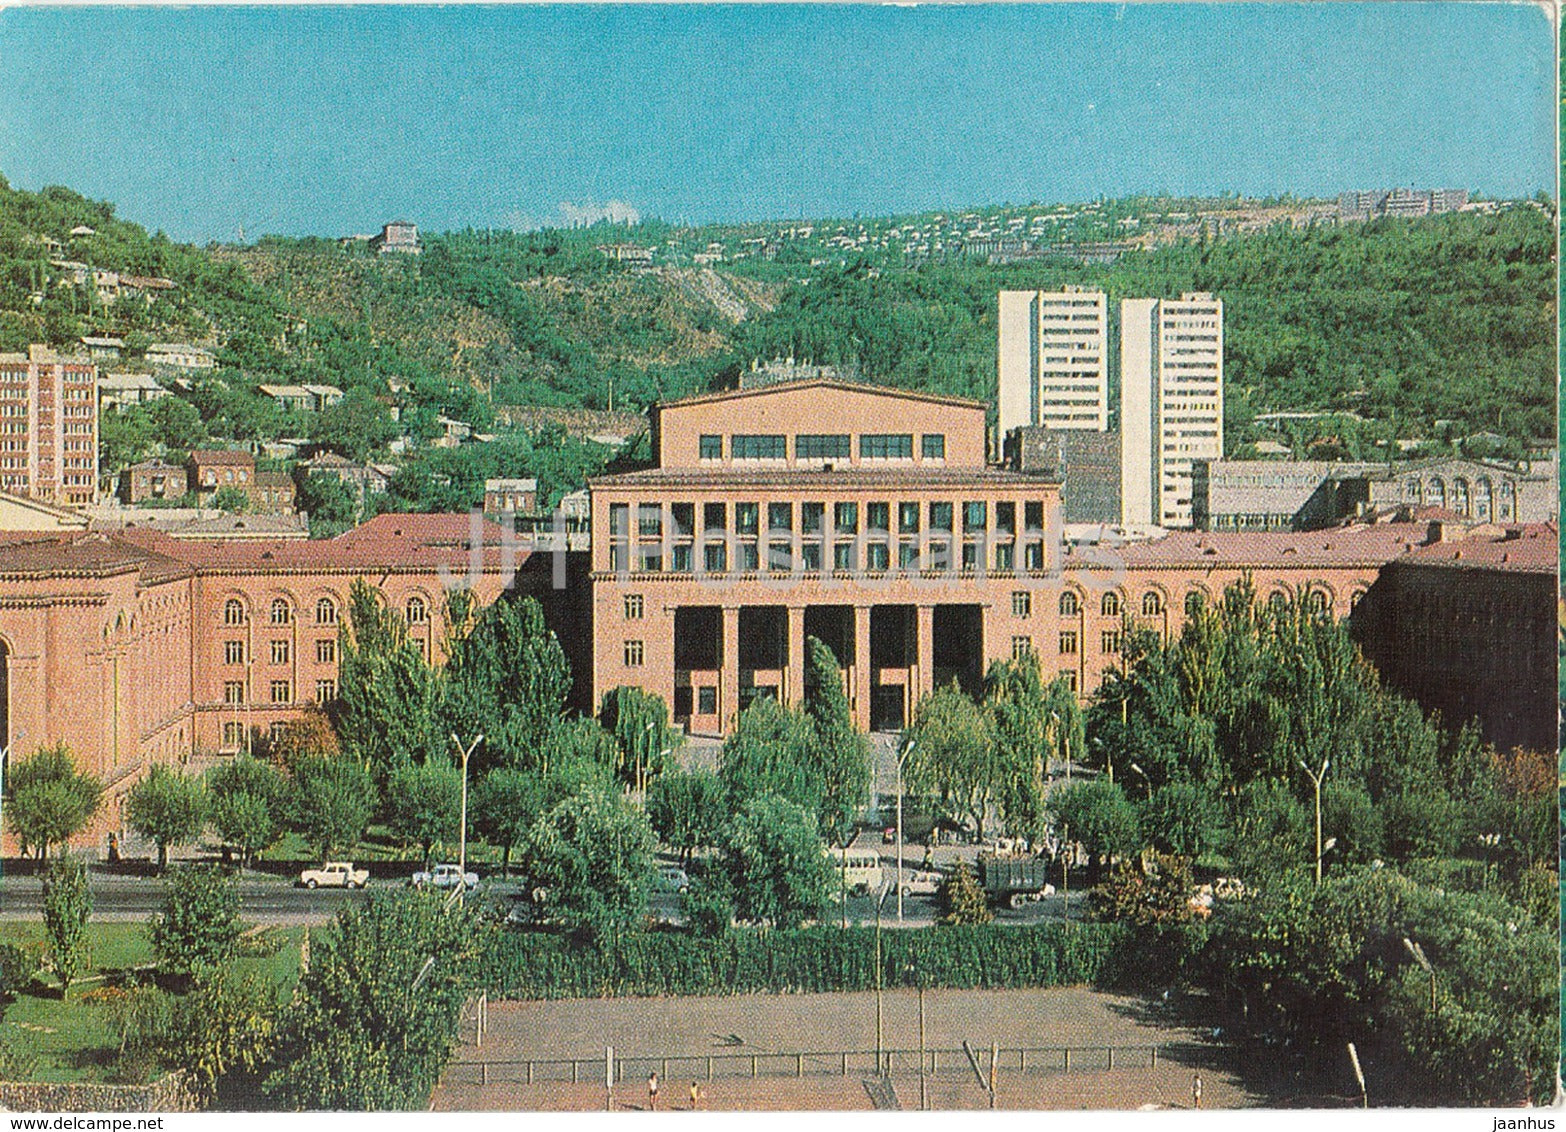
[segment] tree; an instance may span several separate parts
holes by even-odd
[[[1223,839],[1222,819],[1217,806],[1204,788],[1188,782],[1175,782],[1164,785],[1143,802],[1139,810],[1140,825],[1148,844],[1164,852],[1194,859],[1218,848]]]
[[[163,912],[154,919],[152,931],[153,948],[162,973],[186,981],[203,970],[222,967],[234,957],[241,928],[238,916],[239,896],[233,878],[218,867],[206,864],[188,864],[174,868],[167,882]]]
[[[320,858],[325,860],[344,850],[351,850],[363,837],[377,804],[377,793],[372,777],[360,765],[344,757],[308,758],[298,765],[294,778],[294,826]]]
[[[980,839],[984,838],[985,824],[1003,777],[994,732],[989,718],[954,682],[920,699],[909,734],[914,746],[907,763],[906,780],[916,791],[936,797],[953,813],[971,821]]]
[[[147,410],[157,442],[169,453],[186,453],[206,443],[208,435],[198,410],[189,402],[178,396],[167,396],[153,401]]]
[[[723,840],[722,866],[739,918],[787,929],[820,917],[832,882],[831,865],[825,853],[816,818],[801,806],[773,793],[750,798],[730,822]]]
[[[1196,914],[1190,900],[1194,890],[1188,857],[1154,852],[1145,860],[1120,860],[1111,868],[1108,878],[1089,893],[1089,914],[1093,920],[1128,922],[1139,927],[1165,926],[1190,922]]]
[[[255,973],[239,976],[230,971],[204,970],[195,980],[190,992],[175,1001],[162,1047],[167,1063],[184,1071],[187,1083],[201,1109],[252,1109],[265,1070],[270,1066],[285,1002],[275,986]]]
[[[205,777],[212,826],[225,845],[237,851],[241,866],[248,865],[255,855],[273,844],[282,832],[289,784],[271,764],[242,754],[231,761],[212,767]]]
[[[1117,857],[1129,856],[1141,848],[1140,831],[1136,810],[1125,797],[1118,784],[1101,779],[1073,784],[1053,797],[1056,829],[1069,829],[1069,840],[1081,843],[1091,858],[1090,875],[1096,879],[1102,867]]]
[[[476,785],[469,800],[474,828],[489,844],[502,847],[503,853],[503,869],[508,872],[513,849],[522,843],[531,827],[544,809],[544,780],[535,772],[504,767],[498,767],[488,772]]]
[[[390,410],[369,391],[361,386],[348,389],[340,401],[327,407],[314,416],[311,431],[312,439],[339,449],[351,460],[362,463],[398,435],[397,425],[391,418]]]
[[[341,752],[337,735],[327,714],[313,705],[303,711],[299,717],[286,723],[279,733],[268,742],[267,751],[270,758],[292,774],[308,758],[334,758]]]
[[[993,917],[985,892],[974,873],[972,866],[965,862],[960,862],[955,869],[944,877],[936,893],[937,923],[954,926],[990,923]]]
[[[89,962],[87,927],[92,908],[92,900],[85,863],[65,854],[52,864],[43,884],[43,905],[45,930],[49,943],[48,964],[61,982],[61,998],[65,998],[71,983]]]
[[[996,802],[1001,817],[1011,834],[1041,842],[1046,825],[1044,797],[1050,758],[1066,756],[1068,748],[1080,757],[1083,744],[1070,742],[1080,725],[1081,715],[1074,696],[1061,679],[1046,687],[1036,654],[1030,652],[1016,661],[994,661],[986,675],[985,707],[993,726],[998,776]]]
[[[770,793],[786,798],[814,815],[819,814],[822,784],[811,772],[811,748],[814,741],[812,721],[800,711],[784,707],[771,697],[757,698],[739,714],[719,753],[718,774],[728,795],[730,811],[736,811],[751,799]]]
[[[495,766],[534,767],[550,733],[559,725],[571,684],[570,666],[554,632],[547,626],[540,603],[530,596],[517,600],[501,598],[481,611],[468,632],[454,643],[445,670],[440,716],[442,734],[454,733],[466,741],[482,733],[486,740],[474,756],[472,769],[482,774]]]
[[[146,776],[133,786],[127,798],[126,819],[131,829],[155,842],[158,849],[158,869],[167,867],[169,847],[193,842],[205,827],[208,809],[207,796],[201,781],[163,764],[155,764]]]
[[[683,740],[681,734],[669,726],[668,705],[657,695],[635,687],[619,687],[605,693],[599,715],[605,729],[615,738],[620,754],[619,776],[633,791],[645,790],[649,782],[671,766],[672,755]]]
[[[309,515],[311,539],[334,537],[354,526],[360,516],[361,502],[356,490],[337,476],[305,473],[300,466],[296,466],[296,508]]]
[[[250,510],[251,503],[249,495],[242,489],[234,486],[226,486],[221,488],[213,494],[210,505],[215,508],[231,514],[244,514]]]
[[[355,579],[349,594],[349,620],[340,633],[339,697],[333,707],[333,721],[343,749],[366,766],[383,782],[393,768],[423,757],[427,751],[444,750],[449,742],[437,716],[441,684],[399,614],[385,607],[378,593],[361,579]]]
[[[434,845],[438,842],[451,842],[459,832],[461,773],[450,762],[435,759],[424,763],[399,767],[390,774],[387,791],[388,824],[396,837],[421,846],[424,864],[428,869]]]
[[[49,846],[65,843],[85,826],[99,808],[103,789],[101,780],[88,772],[77,770],[68,747],[62,743],[49,747],[41,747],[29,758],[10,768],[5,786],[9,793],[5,808],[8,819],[24,851],[31,847],[39,849],[41,858],[47,860]]]
[[[339,911],[332,929],[314,940],[309,968],[300,978],[294,1000],[285,1012],[265,1089],[281,1107],[298,1110],[382,1111],[424,1108],[451,1053],[463,1004],[479,983],[481,962],[490,947],[490,930],[472,904],[446,908],[440,894],[407,890],[372,893],[367,902],[346,904]]]
[[[635,926],[645,912],[655,841],[645,814],[620,794],[590,788],[561,801],[537,820],[524,846],[525,863],[534,885],[545,889],[551,915],[608,947]]]
[[[728,813],[723,785],[716,775],[708,771],[694,770],[663,775],[655,780],[649,788],[646,803],[646,811],[652,827],[663,844],[679,851],[683,861],[689,863],[694,850],[717,844]]]
[[[822,789],[818,814],[823,836],[842,846],[852,839],[855,818],[868,802],[871,779],[871,748],[867,737],[854,726],[845,692],[842,673],[832,649],[813,636],[806,639],[805,675],[806,698],[805,709],[814,727],[814,740],[810,748],[814,772],[820,779]]]

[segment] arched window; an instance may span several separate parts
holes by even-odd
[[[1186,617],[1195,617],[1203,610],[1205,599],[1201,591],[1193,590],[1184,595],[1184,609]]]
[[[1438,508],[1444,508],[1446,504],[1446,491],[1444,481],[1439,477],[1433,477],[1429,483],[1427,498],[1429,504]]]
[[[1108,592],[1101,598],[1101,615],[1106,617],[1113,616],[1121,616],[1121,602],[1119,594],[1115,592]]]
[[[1157,616],[1163,612],[1163,605],[1161,597],[1156,591],[1147,591],[1142,600],[1142,612],[1144,616]]]
[[[425,623],[428,619],[428,613],[426,604],[423,598],[415,596],[408,599],[406,606],[406,619],[408,624],[412,625]]]
[[[291,609],[286,599],[278,598],[272,601],[270,608],[270,622],[274,625],[285,625],[291,622]]]
[[[1074,617],[1078,615],[1079,609],[1079,603],[1077,595],[1073,592],[1068,590],[1061,594],[1058,605],[1059,615],[1063,617]]]
[[[1493,493],[1491,481],[1487,477],[1478,479],[1474,486],[1474,514],[1479,520],[1489,522],[1492,518],[1492,511]]]
[[[1421,480],[1416,477],[1408,479],[1405,485],[1405,500],[1417,505],[1422,502],[1423,493]]]
[[[243,625],[246,619],[244,606],[240,600],[231,598],[225,602],[223,614],[223,624],[232,626]]]
[[[1283,590],[1274,590],[1268,598],[1268,602],[1271,607],[1276,610],[1284,608],[1288,602],[1288,596]]]
[[[1315,613],[1324,613],[1327,609],[1327,594],[1321,589],[1312,589],[1306,596],[1305,604],[1308,611]]]
[[[317,624],[328,625],[337,623],[338,617],[337,605],[330,597],[323,597],[317,600],[315,616]]]
[[[1456,478],[1453,483],[1452,500],[1452,509],[1465,517],[1470,515],[1470,497],[1468,480],[1462,478]]]

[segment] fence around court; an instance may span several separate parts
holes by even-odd
[[[663,1056],[620,1055],[616,1050],[613,1069],[615,1083],[641,1080],[656,1070],[660,1079],[671,1084],[682,1079],[754,1078],[801,1078],[809,1076],[918,1076],[921,1072],[921,1050],[899,1049],[798,1052],[734,1052]],[[1161,1046],[1155,1045],[1014,1046],[997,1048],[996,1073],[1028,1075],[1157,1067]],[[534,1084],[548,1082],[605,1083],[606,1059],[600,1056],[591,1058],[520,1059],[465,1059],[449,1063],[443,1079],[449,1084]],[[956,1048],[927,1048],[922,1052],[923,1072],[930,1076],[973,1074],[975,1070],[967,1050]],[[975,1050],[984,1070],[988,1070],[990,1046]]]

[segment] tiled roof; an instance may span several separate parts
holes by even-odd
[[[983,408],[986,403],[978,400],[938,395],[887,386],[822,378],[791,382],[781,382],[748,389],[731,390],[693,396],[661,403],[657,406],[660,410],[730,400],[812,389],[834,390],[908,399],[967,408]]]
[[[782,487],[787,488],[823,488],[872,487],[894,490],[906,489],[1058,485],[1059,480],[1000,469],[918,467],[906,465],[894,468],[840,467],[830,471],[781,467],[765,469],[706,468],[684,469],[653,469],[591,478],[591,487],[672,487],[705,489]]]
[[[1408,556],[1408,564],[1459,569],[1493,570],[1553,574],[1559,565],[1559,532],[1555,523],[1512,526],[1500,529],[1486,528],[1468,533],[1465,537],[1434,543],[1417,549]]]
[[[20,534],[0,540],[0,577],[13,578],[75,576],[103,577],[140,570],[143,583],[154,583],[188,575],[189,567],[172,556],[135,545],[117,536],[99,532],[71,532],[57,535]]]
[[[245,451],[225,449],[223,450],[193,450],[190,454],[190,461],[197,464],[228,465],[242,465],[247,466],[254,463],[254,456]]]
[[[1422,523],[1383,523],[1309,532],[1224,532],[1176,531],[1149,542],[1128,545],[1118,550],[1118,557],[1127,567],[1150,568],[1322,567],[1380,566],[1423,545],[1429,528]]]

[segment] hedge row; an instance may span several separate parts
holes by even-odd
[[[817,992],[875,989],[875,929],[814,927],[793,931],[736,930],[716,939],[669,933],[645,933],[624,938],[612,951],[584,945],[570,938],[542,933],[501,933],[489,964],[487,992],[496,999],[539,999],[613,996]],[[1127,930],[1115,924],[1054,924],[1015,927],[990,925],[882,932],[882,985],[963,988],[1047,987],[1093,983],[1116,968]]]

